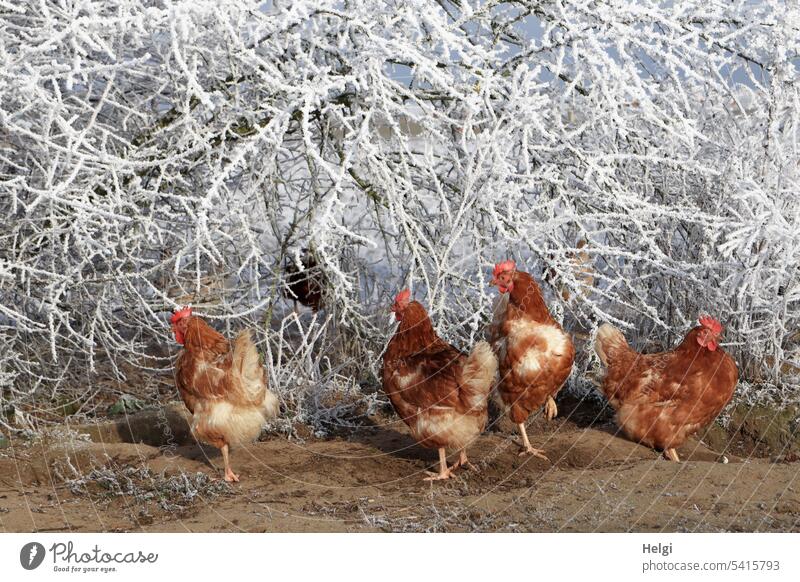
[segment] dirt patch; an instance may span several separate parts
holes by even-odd
[[[730,419],[726,433],[732,449],[736,449],[745,454],[763,456],[780,456],[800,452],[800,411],[797,406],[781,407],[774,407],[737,405],[730,412]]]
[[[111,421],[103,419],[95,423],[79,424],[67,424],[68,428],[82,434],[87,434],[92,441],[100,443],[140,443],[158,447],[180,446],[196,442],[190,431],[190,419],[187,409],[181,404],[171,404],[159,409],[145,411],[133,414],[120,415]]]
[[[462,470],[451,481],[430,483],[421,480],[436,462],[435,452],[417,446],[402,423],[390,416],[372,418],[372,424],[333,439],[301,441],[275,436],[233,451],[232,461],[243,482],[230,486],[221,481],[219,452],[192,442],[185,416],[179,407],[144,412],[95,427],[73,426],[59,434],[24,444],[14,440],[0,452],[0,527],[5,531],[742,531],[799,531],[800,523],[800,465],[785,454],[780,462],[731,453],[732,439],[713,449],[694,439],[679,450],[683,463],[666,462],[655,452],[618,436],[607,412],[561,403],[562,416],[553,421],[532,418],[529,433],[534,444],[547,450],[550,461],[519,456],[514,428],[497,421],[469,452],[480,472]]]

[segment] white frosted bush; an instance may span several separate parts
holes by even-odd
[[[677,3],[568,0],[521,2],[252,1],[248,0],[23,0],[0,3],[0,382],[4,400],[16,406],[109,376],[122,384],[132,369],[168,370],[175,348],[166,323],[168,310],[189,301],[223,333],[254,325],[285,401],[308,405],[317,386],[373,384],[389,329],[385,309],[396,291],[411,284],[446,338],[463,347],[483,333],[493,295],[487,284],[492,263],[510,256],[543,280],[550,305],[578,335],[605,319],[624,326],[640,347],[670,346],[705,311],[726,324],[728,347],[755,385],[797,387],[790,364],[798,362],[800,215],[798,172],[800,18],[792,3],[693,1]],[[299,261],[301,248],[310,248],[326,277],[326,316],[300,324],[329,328],[315,348],[290,331],[284,264]],[[295,340],[304,356],[280,359],[274,348],[288,349]],[[303,371],[302,389],[289,369],[272,369],[279,361]]]

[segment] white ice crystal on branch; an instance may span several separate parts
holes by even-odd
[[[800,215],[798,172],[800,24],[798,9],[785,2],[532,0],[521,2],[175,0],[21,0],[12,7],[0,2],[0,350],[0,383],[5,401],[23,402],[108,373],[122,381],[129,366],[169,368],[167,310],[188,301],[225,332],[255,324],[272,363],[315,361],[316,379],[340,378],[343,370],[368,383],[389,332],[379,310],[406,283],[427,303],[442,334],[462,346],[482,334],[493,301],[486,284],[491,263],[511,256],[544,281],[549,301],[579,335],[605,319],[639,329],[648,347],[671,344],[705,311],[725,322],[730,349],[751,379],[792,385],[798,359]],[[314,323],[336,329],[325,336],[339,351],[302,345],[303,358],[280,358],[266,345],[287,347],[276,335],[292,327],[284,317],[287,261],[298,263],[301,249],[309,249],[325,279],[325,316]],[[289,392],[292,374],[273,374]]]

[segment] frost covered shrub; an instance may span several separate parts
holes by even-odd
[[[493,297],[486,284],[491,263],[510,256],[545,282],[549,304],[579,334],[605,319],[639,332],[638,347],[668,346],[678,340],[700,312],[711,312],[726,324],[729,347],[752,381],[797,387],[790,364],[798,361],[800,206],[798,202],[798,11],[787,3],[546,0],[536,2],[312,1],[190,0],[26,0],[0,3],[0,329],[0,377],[4,400],[18,405],[108,376],[122,382],[132,366],[168,370],[174,349],[166,323],[167,310],[190,301],[224,333],[254,325],[285,400],[307,404],[317,382],[373,384],[389,328],[383,309],[400,286],[411,285],[429,308],[443,336],[462,346],[482,335]],[[290,339],[326,338],[301,357],[280,359],[274,348],[286,349],[288,326],[285,264],[300,265],[302,248],[310,248],[326,280],[326,316],[299,324]],[[299,389],[291,369],[275,369],[280,361],[306,375]],[[321,324],[331,329],[321,337],[307,330]]]

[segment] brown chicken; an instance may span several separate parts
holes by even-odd
[[[527,273],[517,270],[514,261],[508,260],[495,265],[492,283],[503,294],[495,309],[494,320],[490,329],[490,339],[498,359],[500,376],[497,387],[503,406],[512,421],[518,425],[523,441],[523,449],[520,455],[528,454],[547,459],[543,450],[532,447],[526,432],[525,423],[532,412],[544,406],[547,418],[552,419],[558,413],[554,397],[565,383],[571,372],[575,353],[571,338],[552,317],[544,301],[538,283]]]
[[[621,332],[609,324],[602,325],[597,332],[595,348],[607,371],[601,390],[617,413],[617,422],[628,437],[646,445],[663,451],[666,458],[679,462],[677,450],[689,436],[715,419],[732,397],[738,378],[738,371],[734,360],[717,345],[723,329],[721,324],[710,316],[699,318],[699,325],[691,330],[673,351],[653,354],[641,354],[630,348]]]
[[[229,460],[229,446],[251,441],[257,438],[266,420],[277,415],[279,406],[277,398],[268,390],[264,370],[249,331],[244,331],[238,335],[232,346],[223,336],[206,324],[204,320],[192,315],[191,307],[174,312],[171,322],[176,341],[184,347],[176,362],[175,376],[177,388],[183,401],[192,415],[191,429],[195,438],[219,448],[222,453],[225,469],[224,477],[227,482],[239,482],[239,477],[232,471]]]
[[[387,346],[383,362],[383,386],[397,413],[409,427],[414,438],[424,447],[439,449],[440,471],[425,480],[449,479],[456,468],[463,466],[474,469],[467,458],[466,447],[484,430],[487,420],[488,397],[497,369],[497,361],[489,345],[483,341],[476,344],[468,357],[438,337],[424,307],[416,301],[410,301],[410,291],[404,290],[397,295],[392,310],[399,321],[399,327]],[[459,458],[452,467],[448,467],[446,453],[447,448],[459,451]]]

